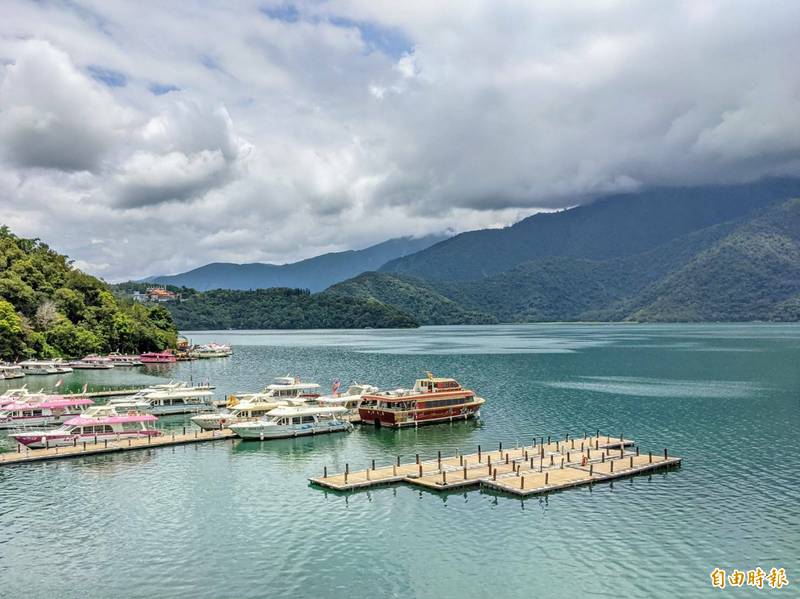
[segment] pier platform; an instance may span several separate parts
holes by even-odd
[[[348,463],[344,472],[329,475],[326,467],[323,476],[309,479],[312,484],[337,491],[346,491],[402,482],[435,491],[443,491],[471,487],[484,487],[520,496],[528,496],[565,488],[605,481],[680,464],[681,458],[668,455],[667,449],[658,454],[640,452],[633,440],[602,435],[553,440],[540,437],[531,445],[504,449],[501,443],[496,451],[484,451],[478,446],[478,452],[443,457],[440,452],[435,460],[421,460],[417,455],[414,462],[404,463],[399,458],[391,465],[377,466],[373,460],[370,468],[351,472]]]
[[[18,446],[17,451],[0,453],[0,466],[4,466],[49,460],[92,456],[102,454],[203,442],[231,439],[237,436],[228,429],[208,431],[195,430],[184,433],[166,433],[160,436],[135,439],[128,439],[116,440],[110,439],[100,440],[96,443],[92,442],[80,442],[70,446],[53,447],[44,449],[31,449]]]

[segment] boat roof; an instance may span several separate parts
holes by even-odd
[[[74,406],[89,405],[94,404],[93,400],[86,398],[75,398],[71,399],[60,396],[53,396],[53,398],[40,401],[26,402],[27,401],[14,402],[5,405],[2,409],[7,410],[34,409],[46,408],[50,409]]]
[[[347,412],[347,409],[343,407],[310,407],[288,406],[282,406],[274,409],[267,413],[268,416],[282,417],[315,415],[330,414],[342,414]]]
[[[320,388],[320,385],[315,383],[293,383],[281,384],[283,383],[274,383],[267,386],[265,390],[281,390],[304,389],[316,389]]]
[[[136,413],[135,414],[108,416],[80,416],[67,420],[64,424],[73,426],[78,425],[113,424],[135,422],[154,422],[158,419],[153,415]]]

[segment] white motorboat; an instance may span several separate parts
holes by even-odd
[[[18,365],[26,376],[37,375],[46,375],[57,374],[60,372],[54,361],[44,360],[24,360],[26,361],[19,362]]]
[[[213,387],[207,386],[193,386],[186,383],[168,383],[141,390],[132,396],[116,398],[110,401],[108,405],[135,404],[148,413],[156,415],[168,415],[204,412],[211,409],[211,399],[213,395]]]
[[[231,424],[230,429],[240,437],[244,439],[258,439],[262,440],[294,437],[348,431],[352,430],[353,426],[346,418],[347,409],[343,407],[295,406],[281,406],[270,411],[265,418],[254,421]]]
[[[232,394],[228,397],[224,411],[208,414],[199,415],[192,418],[193,422],[205,430],[217,430],[238,422],[252,421],[264,416],[271,410],[280,406],[301,404],[319,397],[319,385],[315,383],[302,383],[299,378],[288,376],[284,377],[276,377],[271,384],[265,387],[262,391],[255,393]]]
[[[15,364],[0,363],[0,380],[19,378],[25,377],[25,374],[20,366]]]
[[[331,407],[343,407],[347,409],[348,413],[356,414],[361,403],[364,395],[377,393],[380,391],[378,387],[366,384],[361,384],[354,382],[343,392],[334,391],[332,394],[320,397],[315,400],[320,406]],[[333,389],[338,389],[336,383]]]

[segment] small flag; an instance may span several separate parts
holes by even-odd
[[[332,392],[333,395],[337,394],[341,386],[341,383],[339,379],[336,379],[333,381]]]

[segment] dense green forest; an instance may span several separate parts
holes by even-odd
[[[214,290],[191,295],[183,301],[166,304],[178,326],[184,330],[217,329],[379,328],[406,328],[419,326],[415,319],[398,308],[387,305],[371,298],[352,298],[326,292],[313,294],[306,290],[281,288],[248,291],[230,290]]]
[[[421,279],[398,273],[366,273],[331,288],[331,292],[343,291],[354,297],[370,297],[405,310],[424,323],[432,323],[430,304],[446,307],[451,323],[469,323],[475,313],[504,322],[573,321],[800,321],[800,199],[781,202],[768,202],[734,219],[716,223],[681,235],[644,251],[601,259],[571,256],[545,256],[525,261],[506,271],[470,280],[450,279]]]
[[[162,306],[149,307],[116,298],[105,283],[72,267],[68,258],[54,251],[37,239],[26,239],[15,236],[4,225],[0,230],[0,357],[7,360],[29,357],[81,357],[89,353],[110,351],[137,352],[162,349],[175,345],[177,333],[170,314]]]

